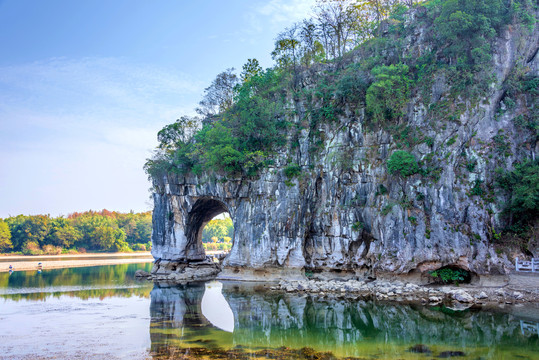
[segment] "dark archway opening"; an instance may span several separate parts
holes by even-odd
[[[186,229],[186,233],[188,244],[186,249],[188,256],[191,260],[203,260],[206,256],[206,251],[204,247],[204,241],[208,235],[204,233],[204,229],[210,224],[209,230],[216,230],[211,234],[209,244],[205,247],[209,250],[213,249],[218,250],[224,247],[227,241],[226,247],[232,246],[233,232],[233,225],[232,228],[232,236],[221,228],[227,223],[233,224],[230,217],[230,213],[226,205],[221,201],[210,198],[202,198],[196,201],[188,215],[188,221]]]
[[[433,281],[431,282],[438,284],[469,284],[472,280],[472,275],[473,275],[470,271],[466,270],[454,265],[449,265],[437,269],[433,271],[429,271],[429,275],[430,275]]]

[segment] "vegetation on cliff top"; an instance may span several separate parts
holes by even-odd
[[[508,23],[519,22],[531,28],[535,21],[533,10],[536,5],[530,0],[434,0],[421,2],[392,0],[374,1],[320,0],[314,8],[315,16],[287,29],[277,37],[272,55],[276,62],[274,68],[262,69],[256,59],[249,59],[238,77],[231,68],[218,75],[205,92],[196,117],[183,117],[160,131],[158,137],[160,144],[153,158],[148,160],[145,167],[150,176],[171,172],[196,174],[210,170],[229,174],[254,176],[261,168],[271,164],[273,154],[287,145],[287,134],[302,127],[310,128],[315,136],[318,122],[336,121],[346,107],[367,110],[367,123],[389,129],[393,125],[405,122],[406,108],[412,93],[422,92],[423,100],[432,117],[445,117],[451,122],[468,106],[473,106],[486,94],[493,79],[491,70],[493,40]],[[425,48],[417,57],[405,50],[403,39],[419,28],[424,26]],[[430,92],[433,81],[440,76],[448,80],[450,91],[444,98],[432,99]],[[298,114],[292,102],[304,100],[310,106],[306,114]],[[417,8],[415,22],[407,21],[409,7]],[[303,83],[306,76],[314,78],[317,83],[311,87]],[[299,125],[289,120],[296,114],[303,118]]]

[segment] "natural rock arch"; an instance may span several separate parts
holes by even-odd
[[[186,252],[193,255],[193,257],[205,257],[205,251],[202,244],[202,233],[206,224],[216,216],[225,212],[230,214],[227,206],[222,202],[216,199],[203,197],[197,200],[196,201],[189,212],[187,218],[187,222],[185,230],[185,234],[187,238],[186,248]],[[196,254],[200,254],[200,256],[196,256]]]

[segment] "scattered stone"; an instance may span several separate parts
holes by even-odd
[[[473,302],[474,300],[472,296],[466,292],[462,290],[457,290],[453,295],[453,299],[455,299],[457,301],[467,303]]]
[[[408,349],[409,352],[416,353],[422,353],[431,354],[432,352],[429,347],[423,344],[416,344]]]
[[[332,296],[343,297],[366,297],[373,296],[380,300],[385,300],[415,302],[419,302],[433,304],[437,304],[441,303],[445,300],[453,300],[455,303],[451,305],[459,310],[467,309],[474,304],[483,304],[491,300],[506,303],[504,301],[521,302],[527,299],[526,295],[517,291],[510,293],[505,293],[503,289],[499,289],[490,293],[483,291],[477,292],[476,289],[470,288],[466,290],[449,286],[442,286],[438,288],[423,287],[415,284],[398,282],[392,283],[382,280],[376,280],[368,282],[353,280],[342,281],[311,279],[305,280],[281,280],[275,289],[279,289],[289,292],[316,293],[322,296],[328,294]],[[506,295],[498,298],[493,293],[500,294]]]
[[[150,275],[151,274],[143,270],[140,269],[135,272],[135,277],[149,277]]]
[[[484,299],[488,298],[488,295],[484,292],[483,291],[481,292],[475,296],[478,299]]]

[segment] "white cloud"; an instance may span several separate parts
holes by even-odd
[[[312,9],[315,4],[316,0],[272,0],[255,9],[255,17],[260,16],[266,17],[274,29],[279,31],[292,24],[306,18],[310,17],[312,14]],[[259,23],[257,20],[254,24]]]

